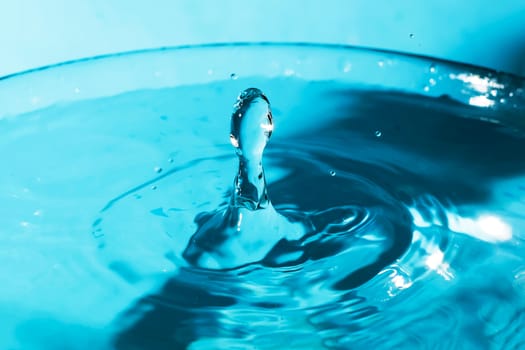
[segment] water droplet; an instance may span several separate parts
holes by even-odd
[[[223,210],[215,211],[207,218],[208,222],[198,227],[183,253],[183,257],[191,264],[209,268],[221,268],[234,267],[253,261],[258,261],[267,255],[269,249],[283,238],[299,239],[306,233],[307,227],[302,224],[290,221],[275,210],[270,201],[267,192],[266,183],[262,161],[263,152],[273,131],[273,119],[268,98],[258,89],[250,88],[245,90],[239,95],[230,119],[230,140],[236,151],[239,162],[233,183],[234,185],[228,207]],[[213,247],[206,243],[206,259],[201,259],[204,250],[201,242],[213,241],[217,234],[224,238],[224,242]],[[250,243],[249,246],[239,245],[239,242],[250,242],[257,237],[257,247]],[[241,246],[240,255],[238,249],[230,248]]]
[[[273,130],[273,121],[268,100],[259,89],[251,88],[244,91],[239,95],[237,104],[235,105],[231,120],[231,126],[230,141],[234,147],[238,149],[245,157],[249,156],[258,158],[262,157],[262,153]],[[253,159],[254,163],[259,160]]]
[[[435,86],[436,84],[436,80],[434,78],[430,78],[429,80],[429,84],[432,86]]]
[[[374,134],[375,134],[375,136],[379,138],[380,137],[382,136],[382,132],[380,130],[376,130]]]
[[[412,33],[410,33],[409,36],[410,39],[413,39],[415,35]]]
[[[437,72],[437,69],[435,65],[433,64],[431,64],[429,68],[430,73],[434,73],[433,74]]]
[[[151,188],[151,190],[156,190],[157,188],[157,186],[156,185],[152,185]]]
[[[163,169],[160,167],[158,166],[154,168],[154,171],[157,173],[161,173]]]
[[[336,171],[332,170],[330,170],[329,174],[331,175],[329,176],[333,176],[332,177],[336,175]]]
[[[235,136],[231,134],[230,135],[230,142],[235,148],[239,148],[239,142]]]
[[[238,75],[235,73],[231,73],[230,75],[230,79],[232,80],[236,80],[238,79]]]

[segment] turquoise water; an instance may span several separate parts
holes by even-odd
[[[1,157],[6,165],[0,176],[0,199],[5,203],[0,218],[1,258],[0,278],[8,286],[0,290],[1,324],[0,347],[8,349],[209,349],[216,348],[249,349],[289,348],[310,349],[412,348],[417,349],[519,349],[525,347],[525,244],[525,134],[519,128],[493,123],[495,110],[464,105],[445,97],[433,98],[379,90],[366,90],[330,82],[307,83],[293,78],[248,80],[240,78],[211,84],[134,91],[114,96],[61,104],[2,120]],[[309,217],[320,230],[289,241],[277,239],[267,255],[224,270],[193,266],[182,255],[200,224],[227,206],[238,164],[229,137],[232,106],[238,93],[251,85],[261,89],[270,98],[275,129],[263,156],[269,198],[279,213],[294,220]]]

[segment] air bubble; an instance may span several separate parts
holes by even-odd
[[[173,158],[169,158],[168,161],[169,163],[173,163],[174,161],[174,159]]]
[[[429,84],[432,86],[435,86],[436,84],[436,80],[434,78],[430,78],[429,80]]]
[[[409,36],[410,39],[412,39],[416,36],[412,33],[410,33]]]
[[[431,64],[429,68],[430,73],[434,73],[433,74],[437,72],[437,69],[435,65],[433,64]]]
[[[381,60],[377,62],[378,66],[382,68],[383,66],[384,68],[385,62],[382,60]]]
[[[156,190],[157,188],[157,186],[156,185],[152,185],[151,188],[151,190]]]
[[[329,176],[333,176],[332,177],[336,175],[336,171],[332,170],[330,170],[329,174],[331,175]]]
[[[424,86],[423,90],[426,92],[429,92],[430,88],[429,86]]]
[[[375,134],[375,136],[379,138],[380,137],[382,136],[382,132],[380,130],[376,130],[374,134]]]
[[[238,79],[238,75],[235,73],[231,73],[230,75],[230,79],[232,80],[236,80]]]
[[[163,169],[160,167],[158,166],[154,168],[154,171],[157,173],[161,173]]]

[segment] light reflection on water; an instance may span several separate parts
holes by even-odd
[[[419,97],[357,91],[331,84],[306,84],[296,80],[259,82],[271,97],[295,91],[298,100],[273,102],[276,127],[265,158],[270,195],[278,210],[289,215],[316,214],[318,222],[328,222],[323,231],[296,244],[281,244],[275,258],[227,271],[214,271],[190,267],[181,255],[196,227],[195,216],[224,206],[229,197],[236,163],[228,138],[229,100],[247,85],[241,78],[222,84],[136,92],[100,100],[85,101],[39,111],[32,130],[9,139],[8,149],[18,149],[16,157],[6,150],[2,156],[12,161],[11,172],[5,172],[0,186],[12,201],[1,221],[3,229],[17,234],[1,236],[4,248],[0,261],[17,269],[0,271],[11,286],[0,293],[1,303],[14,305],[4,314],[10,339],[24,348],[38,348],[48,334],[69,333],[59,339],[72,348],[98,347],[137,348],[271,348],[285,344],[290,348],[472,348],[518,348],[523,344],[524,308],[523,218],[525,157],[515,150],[525,147],[524,135],[508,134],[499,126],[457,116],[455,108],[445,100],[430,107]],[[313,111],[327,117],[316,127],[290,136],[287,129]],[[82,332],[98,340],[89,343],[77,340]],[[302,100],[303,90],[308,89],[309,100]],[[183,108],[173,100],[187,102]],[[345,96],[352,95],[351,107]]]

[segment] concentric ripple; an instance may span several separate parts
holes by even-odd
[[[173,169],[126,192],[109,203],[95,222],[93,229],[109,267],[129,282],[135,283],[148,274],[155,275],[160,267],[169,273],[168,281],[157,291],[141,300],[123,315],[120,327],[125,330],[116,339],[117,346],[123,348],[138,344],[144,348],[165,342],[183,347],[197,341],[205,348],[207,338],[219,339],[226,344],[258,343],[272,345],[264,336],[277,332],[284,337],[295,338],[300,328],[320,346],[329,343],[336,333],[364,327],[378,312],[377,306],[369,305],[357,290],[369,283],[379,284],[375,292],[389,299],[407,286],[399,284],[403,271],[397,272],[393,264],[404,255],[413,239],[412,219],[406,206],[385,188],[369,179],[369,166],[381,174],[390,170],[345,158],[329,158],[327,153],[317,154],[298,148],[291,154],[285,151],[288,145],[276,145],[268,155],[269,191],[278,211],[293,220],[309,222],[315,229],[300,239],[292,241],[280,240],[262,260],[237,269],[215,271],[188,266],[182,257],[182,251],[198,225],[215,211],[205,209],[225,207],[229,196],[227,185],[231,176],[232,164],[225,153],[194,161],[183,167],[174,163]],[[208,182],[218,188],[216,195],[206,192],[206,200],[198,205],[183,207],[188,198],[200,198],[195,188],[180,185],[188,174],[204,174]],[[334,319],[335,313],[351,314],[334,323],[321,322],[319,318]],[[130,221],[123,221],[117,213],[133,213]],[[364,306],[354,306],[353,298],[363,299]],[[216,185],[222,181],[225,187]],[[158,324],[170,325],[159,328]]]
[[[188,152],[173,153],[157,166],[163,170],[135,184],[108,201],[93,224],[93,234],[98,242],[102,261],[128,284],[139,286],[143,281],[154,280],[156,285],[126,308],[115,321],[114,345],[118,348],[168,348],[253,347],[263,349],[286,343],[289,348],[312,348],[357,349],[365,347],[452,348],[477,348],[482,344],[519,344],[521,339],[501,329],[523,324],[520,312],[509,319],[488,306],[477,313],[464,296],[468,284],[487,289],[497,277],[503,289],[498,293],[492,288],[486,298],[495,306],[505,297],[512,306],[524,300],[511,276],[502,278],[499,269],[513,265],[514,276],[521,276],[516,254],[523,248],[522,215],[505,209],[509,202],[489,201],[489,196],[499,196],[501,187],[519,188],[519,181],[502,182],[493,168],[485,168],[482,159],[475,158],[480,150],[458,147],[462,135],[435,127],[438,119],[459,118],[442,112],[447,102],[428,116],[430,127],[417,124],[418,132],[396,128],[385,111],[406,109],[406,113],[413,116],[412,124],[403,120],[403,125],[416,125],[420,115],[406,99],[392,100],[390,96],[379,103],[367,100],[358,104],[345,115],[332,115],[329,122],[282,139],[276,135],[265,154],[265,168],[269,195],[278,212],[293,221],[307,223],[314,229],[298,239],[277,241],[264,258],[236,268],[214,270],[190,266],[181,256],[190,238],[201,224],[228,206],[235,162],[230,146],[220,141],[197,145]],[[485,138],[499,139],[503,129],[472,119],[463,127]],[[524,140],[517,138],[500,142],[503,153],[519,144]],[[502,171],[519,175],[521,170],[502,166]],[[473,186],[473,177],[480,184],[494,183],[493,187]],[[346,100],[330,100],[345,106]],[[278,129],[279,109],[274,114]],[[333,106],[317,108],[334,111]],[[471,164],[462,168],[457,164]]]
[[[1,217],[4,275],[11,287],[0,292],[9,339],[6,344],[36,345],[50,341],[50,334],[59,339],[49,347],[86,348],[77,340],[97,337],[95,348],[144,349],[276,348],[317,349],[410,348],[421,349],[518,349],[524,345],[525,265],[525,186],[525,135],[489,121],[492,112],[439,99],[377,91],[365,91],[331,83],[306,83],[297,79],[245,81],[241,78],[221,83],[143,91],[55,106],[3,121],[3,159],[10,165],[1,175],[2,195],[11,202]],[[182,254],[199,225],[228,205],[237,162],[228,139],[231,98],[249,84],[262,87],[272,100],[275,132],[265,151],[264,164],[269,196],[277,211],[294,222],[307,223],[312,230],[300,238],[277,240],[264,257],[234,268],[208,269],[191,266]]]

